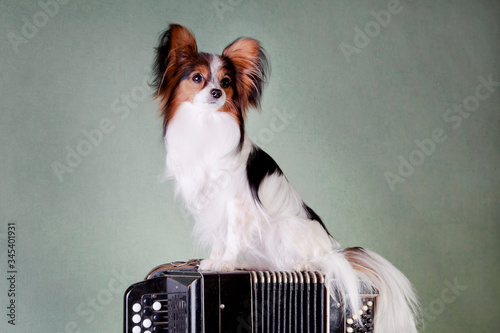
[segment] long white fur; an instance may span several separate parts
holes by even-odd
[[[379,291],[380,295],[377,299],[377,306],[376,311],[379,315],[375,315],[375,327],[378,332],[417,332],[416,325],[416,320],[420,320],[419,316],[418,299],[409,280],[395,267],[391,263],[381,256],[369,250],[365,250],[355,255],[358,262],[365,269],[370,270],[371,276],[376,287]]]
[[[238,268],[266,270],[319,270],[331,278],[330,289],[339,292],[352,310],[360,309],[358,277],[368,286],[374,286],[380,291],[375,326],[377,333],[405,332],[412,333],[417,332],[413,315],[416,309],[417,300],[410,284],[403,274],[383,258],[369,251],[359,255],[358,260],[366,271],[372,271],[380,279],[376,281],[354,269],[348,261],[336,241],[330,237],[319,223],[308,218],[302,200],[283,175],[276,173],[266,176],[260,185],[258,193],[259,201],[252,196],[246,172],[248,158],[255,146],[248,137],[244,137],[241,149],[237,149],[240,143],[240,128],[236,120],[229,113],[217,111],[225,101],[225,94],[215,105],[210,98],[210,89],[218,88],[216,83],[211,83],[194,98],[194,102],[184,102],[176,111],[168,126],[165,137],[166,151],[166,177],[175,179],[176,193],[182,196],[186,206],[195,218],[194,234],[200,244],[212,248],[210,257],[202,261],[200,270],[229,271]],[[212,69],[218,67],[217,60],[212,63]]]

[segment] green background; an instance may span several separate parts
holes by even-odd
[[[121,332],[123,293],[128,285],[140,281],[151,268],[162,263],[207,255],[206,249],[197,249],[190,236],[192,221],[172,193],[172,182],[160,182],[165,156],[156,104],[147,85],[158,34],[172,22],[182,23],[195,33],[200,50],[218,53],[238,36],[250,36],[262,41],[272,63],[272,75],[264,93],[262,114],[252,112],[247,125],[248,134],[277,160],[287,177],[308,204],[313,207],[343,246],[363,246],[382,254],[403,271],[416,286],[424,308],[425,332],[482,332],[499,330],[500,138],[499,1],[313,1],[213,0],[205,1],[131,1],[22,0],[0,2],[0,171],[1,181],[0,194],[0,332]],[[7,223],[16,224],[16,326],[8,325]],[[494,83],[487,88],[482,85],[481,77]]]

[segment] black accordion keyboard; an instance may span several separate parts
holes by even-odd
[[[133,284],[125,291],[124,304],[124,333],[152,333],[156,332],[169,333],[227,333],[320,333],[373,332],[374,326],[373,321],[377,294],[369,293],[361,295],[362,308],[355,314],[344,311],[341,300],[332,298],[327,291],[324,276],[317,272],[237,271],[225,273],[203,272],[196,270],[200,260],[194,260],[187,262],[178,262],[159,266],[151,271],[144,281]]]

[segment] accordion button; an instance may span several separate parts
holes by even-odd
[[[135,312],[139,312],[141,309],[141,305],[139,303],[135,303],[132,307],[132,310]]]
[[[141,328],[138,326],[134,326],[132,330],[132,333],[139,333],[141,332]]]
[[[152,323],[150,319],[147,319],[143,321],[143,325],[146,329],[147,328],[151,327]]]
[[[141,316],[137,314],[132,317],[132,321],[137,324],[138,323],[141,321]]]
[[[157,301],[158,302],[154,302],[153,304],[153,308],[155,311],[159,311],[161,308],[161,303]]]
[[[143,300],[143,304],[146,306],[150,306],[152,304],[152,300],[149,298],[144,298]]]

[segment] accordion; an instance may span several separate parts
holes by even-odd
[[[246,271],[242,270],[226,273],[206,272],[197,270],[199,259],[186,262],[177,262],[156,267],[146,276],[145,280],[131,285],[126,291],[124,297],[124,333],[150,333],[154,332],[173,333],[211,333],[220,332],[241,333],[245,332],[258,333],[324,333],[371,332],[375,329],[373,321],[377,294],[371,291],[360,295],[362,307],[356,314],[343,309],[342,300],[329,294],[324,276],[317,272]]]

